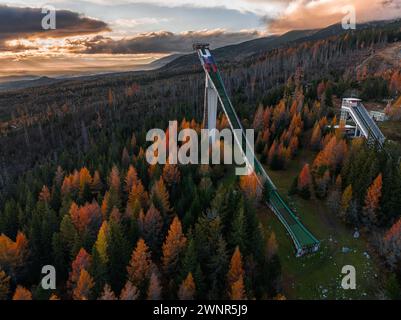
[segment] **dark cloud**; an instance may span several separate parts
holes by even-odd
[[[191,31],[177,34],[166,31],[155,32],[137,35],[136,37],[117,40],[100,36],[97,36],[90,39],[73,41],[71,43],[77,50],[86,53],[105,53],[119,54],[160,53],[183,52],[188,52],[192,50],[192,44],[195,42],[209,42],[214,48],[241,42],[259,37],[261,35],[256,31],[228,32],[218,29],[218,30],[196,31]]]
[[[64,10],[57,10],[56,15],[56,30],[44,30],[42,27],[42,19],[46,16],[42,12],[41,8],[22,8],[0,5],[0,45],[5,42],[3,41],[21,38],[50,37],[54,37],[52,38],[89,34],[109,30],[108,26],[105,22],[86,17],[75,12]]]

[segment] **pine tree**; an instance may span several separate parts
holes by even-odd
[[[137,142],[137,141],[136,137],[135,132],[133,132],[131,137],[130,144],[131,148],[134,150],[136,146]]]
[[[161,298],[161,291],[162,291],[159,280],[156,274],[156,273],[153,272],[151,275],[149,283],[149,285],[147,293],[147,299],[150,300],[160,300]]]
[[[103,187],[103,184],[101,180],[100,175],[98,171],[95,171],[92,182],[91,187],[92,192],[98,197],[102,191]]]
[[[178,217],[176,216],[171,223],[169,231],[165,241],[163,245],[163,255],[162,259],[164,272],[168,274],[172,274],[176,269],[183,251],[185,248],[186,242],[187,240],[182,231],[181,223]]]
[[[119,222],[111,220],[109,224],[107,240],[107,245],[108,265],[110,278],[109,283],[115,292],[120,292],[126,280],[126,266],[129,260],[129,252],[130,248],[129,243]]]
[[[353,194],[352,185],[349,185],[344,191],[342,195],[341,202],[341,207],[340,216],[344,219],[348,218],[347,217],[348,211],[350,207],[353,196]]]
[[[231,242],[230,244],[234,247],[238,246],[242,252],[243,251],[245,250],[246,238],[246,223],[243,202],[241,202],[241,204],[239,208],[236,212],[232,223],[231,234]]]
[[[126,147],[123,148],[123,149],[121,162],[124,168],[127,168],[128,167],[130,163],[130,159],[128,151]]]
[[[17,203],[16,203],[14,199],[12,199],[5,202],[4,209],[0,215],[0,228],[1,232],[10,237],[13,238],[17,235],[18,229],[19,228],[18,221],[18,216],[16,213],[18,209]]]
[[[159,252],[162,239],[162,231],[163,223],[162,218],[159,211],[152,205],[147,212],[143,220],[143,237],[145,241],[149,246],[152,252],[155,253]]]
[[[108,225],[107,221],[104,221],[98,233],[97,239],[92,249],[92,263],[90,271],[91,275],[92,274],[96,284],[93,290],[96,296],[104,286],[109,279],[107,271],[108,271],[108,263],[109,259],[108,254]]]
[[[86,268],[82,268],[80,272],[80,273],[77,284],[74,290],[73,291],[73,299],[76,300],[89,300],[91,297],[91,291],[95,284],[92,277],[90,275],[85,269]]]
[[[267,247],[267,255],[268,259],[270,259],[276,255],[278,251],[278,244],[276,238],[276,236],[274,232],[272,232],[268,240]]]
[[[263,129],[264,119],[264,109],[262,105],[259,105],[259,106],[255,114],[253,122],[253,126],[254,130],[258,131],[262,129]]]
[[[66,214],[68,215],[64,215],[60,224],[60,235],[62,243],[66,250],[69,254],[71,258],[75,257],[76,253],[74,250],[75,241],[78,237],[78,235],[76,230],[71,220],[71,219],[70,215]]]
[[[178,184],[180,180],[180,173],[178,169],[178,167],[179,166],[170,164],[167,162],[164,167],[162,175],[163,179],[167,185],[167,186],[171,187]]]
[[[195,286],[194,280],[191,271],[181,284],[178,293],[178,298],[181,300],[194,300],[196,287]]]
[[[32,300],[32,296],[31,292],[27,289],[19,285],[18,285],[13,296],[12,300]]]

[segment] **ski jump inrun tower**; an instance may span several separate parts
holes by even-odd
[[[342,100],[341,113],[341,120],[345,125],[350,121],[355,124],[355,130],[353,136],[355,137],[364,136],[369,143],[375,144],[382,148],[385,141],[385,137],[375,122],[371,117],[362,103],[360,99],[352,98],[345,98]]]
[[[217,106],[219,102],[227,118],[236,142],[242,151],[246,163],[248,163],[247,158],[245,154],[243,141],[249,145],[244,130],[226,91],[225,87],[214,59],[209,49],[209,45],[204,43],[197,43],[192,46],[197,53],[200,60],[206,76],[205,85],[204,116],[205,127],[211,131],[211,139],[215,138],[212,129],[216,129]],[[288,206],[278,192],[276,187],[254,154],[254,168],[258,181],[262,188],[267,188],[264,193],[266,203],[286,229],[294,244],[297,258],[305,254],[318,251],[320,243],[305,227],[293,211]]]

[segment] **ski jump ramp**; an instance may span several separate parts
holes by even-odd
[[[240,147],[244,156],[246,163],[248,163],[245,154],[243,141],[249,145],[243,128],[241,123],[229,98],[216,63],[209,49],[209,44],[194,44],[194,49],[197,53],[200,60],[206,76],[205,91],[205,102],[204,117],[208,129],[213,129],[216,127],[217,107],[218,100],[228,120],[234,135],[234,139]],[[286,229],[294,244],[297,257],[319,250],[320,243],[305,227],[293,211],[289,207],[279,193],[276,187],[255,155],[253,153],[254,161],[254,168],[258,181],[262,188],[267,188],[264,193],[266,203]],[[241,132],[240,137],[238,132]]]

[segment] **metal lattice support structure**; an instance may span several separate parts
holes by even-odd
[[[217,109],[218,97],[216,92],[214,89],[213,85],[210,81],[206,75],[205,85],[204,110],[204,128],[212,130],[210,133],[210,139],[213,144],[216,140],[214,129],[216,128],[217,116]]]
[[[217,108],[217,100],[218,100],[227,118],[234,135],[234,139],[240,148],[245,161],[249,166],[248,159],[244,151],[249,145],[245,132],[226,91],[225,87],[216,64],[207,44],[195,44],[194,48],[197,52],[206,75],[205,94],[205,105],[204,122],[207,118],[207,129],[214,129],[216,124]],[[253,152],[253,148],[250,148],[255,165],[251,169],[255,172],[261,187],[267,189],[264,193],[266,203],[285,227],[295,246],[297,258],[307,253],[319,251],[320,242],[308,231],[295,214],[284,201],[273,182],[266,172],[264,168],[257,159]]]

